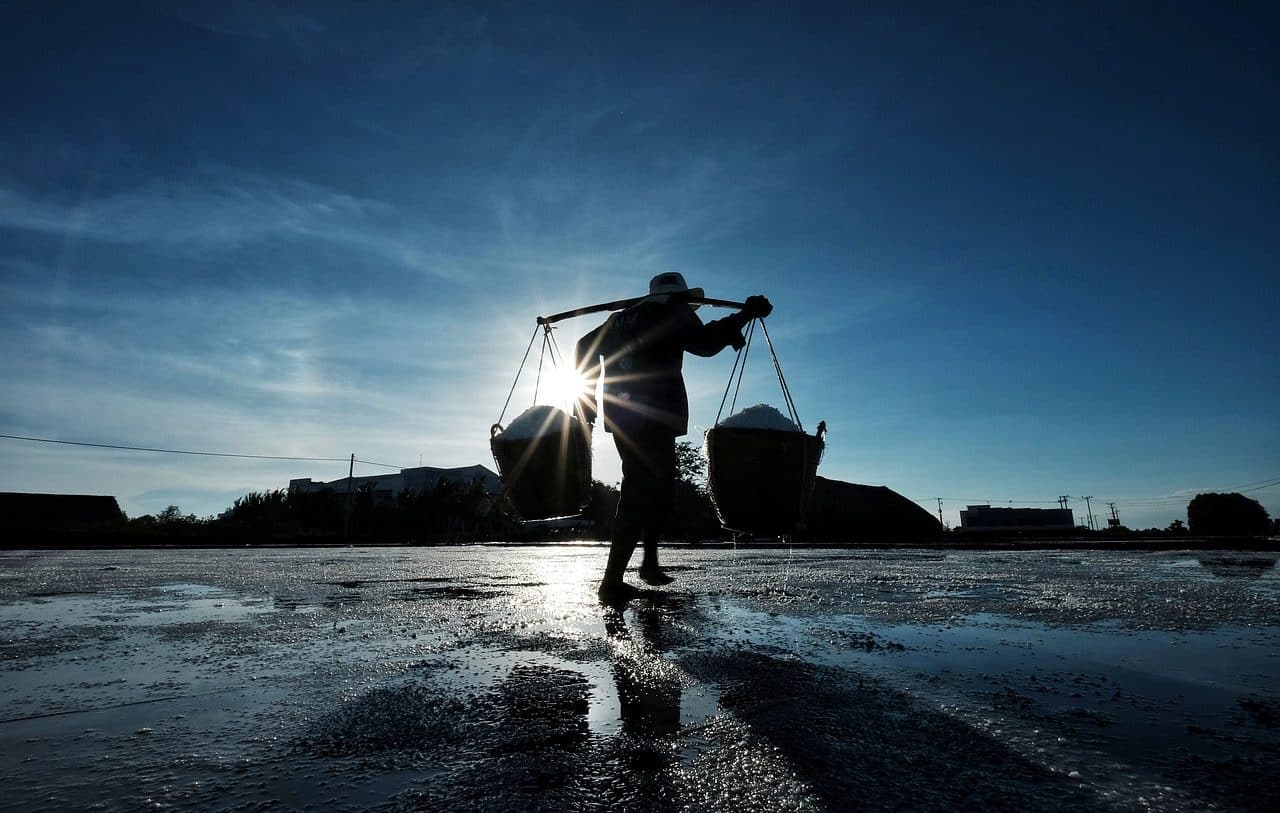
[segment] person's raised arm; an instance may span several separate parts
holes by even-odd
[[[684,323],[682,332],[686,351],[701,356],[713,356],[727,346],[739,349],[746,343],[741,331],[753,318],[764,318],[772,312],[772,306],[768,299],[763,296],[756,295],[747,298],[742,310],[728,316],[703,324],[691,310],[681,317]]]

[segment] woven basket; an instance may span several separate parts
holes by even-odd
[[[563,428],[558,431],[533,438],[503,439],[499,423],[491,428],[491,449],[503,483],[505,492],[521,519],[528,521],[568,516],[579,514],[589,496],[591,480],[591,462],[590,441],[581,423],[576,418],[557,423]]]
[[[799,432],[717,426],[707,431],[706,437],[709,489],[723,527],[730,530],[763,535],[781,535],[793,533],[804,519],[814,487],[817,469],[824,447],[823,434],[809,435]]]

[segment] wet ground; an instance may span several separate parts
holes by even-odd
[[[437,810],[758,810],[919,809],[1270,810],[1280,787],[1280,579],[1275,556],[1261,554],[716,550],[663,551],[677,582],[618,609],[599,606],[594,595],[603,546],[300,550],[48,552],[0,552],[0,808],[27,810]]]

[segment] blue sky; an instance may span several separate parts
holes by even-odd
[[[1128,4],[866,5],[698,4],[228,4],[7,4],[0,11],[0,270],[0,338],[7,346],[0,432],[118,444],[442,465],[492,464],[486,442],[538,314],[643,292],[650,275],[675,269],[716,297],[766,293],[777,307],[768,323],[804,423],[831,426],[825,476],[887,485],[918,500],[943,495],[949,522],[965,501],[1052,500],[1062,493],[1117,501],[1125,524],[1143,527],[1182,517],[1186,494],[1280,478],[1280,355],[1276,351],[1279,141],[1273,110],[1280,86],[1271,10]],[[176,504],[212,514],[245,491],[346,474],[343,465],[190,458],[5,442],[0,489],[114,493],[132,515]],[[733,356],[687,362],[695,426],[711,425]],[[748,372],[747,402],[782,402],[761,354]],[[616,452],[597,437],[597,477],[617,479]],[[562,324],[564,347],[594,325],[589,319]],[[1251,494],[1280,514],[1280,488]]]

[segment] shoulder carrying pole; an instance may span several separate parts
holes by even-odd
[[[607,311],[621,310],[636,304],[646,298],[642,296],[626,299],[613,301],[566,311],[543,317],[537,317],[537,324],[542,325],[550,325],[565,319]],[[740,309],[745,307],[745,303],[702,297],[691,297],[684,300],[691,304],[701,304],[717,307]]]

